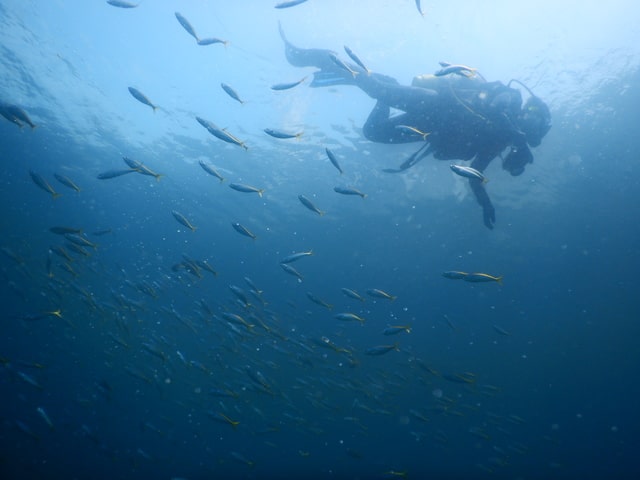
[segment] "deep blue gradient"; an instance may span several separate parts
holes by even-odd
[[[0,476],[4,478],[124,479],[297,478],[583,478],[639,478],[640,301],[637,283],[640,264],[640,34],[636,2],[586,2],[576,11],[560,2],[492,2],[423,2],[423,18],[412,1],[311,0],[289,9],[274,9],[275,1],[144,1],[135,9],[121,9],[100,1],[30,1],[0,0],[0,100],[24,107],[38,128],[20,128],[0,117],[0,279],[3,310],[0,343]],[[354,87],[308,88],[309,79],[289,91],[271,91],[270,85],[296,81],[313,72],[288,65],[278,33],[278,20],[296,46],[341,49],[348,44],[371,69],[410,84],[412,76],[437,70],[439,59],[476,66],[488,80],[520,79],[550,104],[554,124],[522,177],[511,177],[496,159],[485,173],[498,220],[493,231],[487,230],[467,184],[444,163],[428,158],[401,175],[388,174],[420,147],[420,143],[395,146],[368,143],[360,130],[374,102]],[[55,226],[79,227],[97,247],[66,261],[49,250],[69,243],[48,230]],[[159,180],[136,173],[100,181],[97,174],[125,168],[124,155],[163,175]],[[248,151],[213,137],[195,120],[199,115],[245,141]],[[503,283],[471,283],[442,277],[449,269],[503,276]],[[227,39],[229,45],[198,46],[175,19],[176,10],[190,20],[199,36]],[[278,262],[289,254],[310,250],[314,253],[293,263],[303,280],[286,273]],[[180,265],[185,257],[208,261],[219,275],[200,270],[201,278]],[[43,176],[61,196],[54,199],[31,181],[29,169]],[[300,139],[280,140],[265,135],[265,127],[303,133]],[[129,94],[132,85],[160,106],[155,113]],[[364,198],[335,194],[334,186],[354,186],[368,195]],[[263,197],[230,189],[231,182],[264,188]],[[367,348],[397,343],[397,349],[380,356],[365,355]],[[67,175],[82,189],[78,193],[58,182],[53,174]],[[302,193],[327,214],[319,216],[299,203]],[[215,166],[225,178],[222,183],[199,166],[201,160]],[[197,229],[192,232],[174,220],[172,210],[184,214]],[[324,155],[329,146],[345,170],[341,176]],[[348,311],[365,318],[363,325],[333,318]],[[241,105],[223,91],[219,83],[230,84],[246,102]],[[411,333],[381,334],[388,325],[410,325]],[[393,301],[366,295],[374,287],[398,297]],[[257,235],[254,241],[231,228],[237,221]],[[343,295],[345,286],[362,294],[364,303]],[[244,289],[249,305],[238,299],[229,286]],[[309,300],[307,292],[333,306],[330,310]],[[239,315],[251,326],[230,322],[228,313]],[[34,320],[30,317],[57,310],[62,313]],[[248,277],[262,293],[252,295]]]

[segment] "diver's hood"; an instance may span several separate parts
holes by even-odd
[[[542,139],[548,132],[551,127],[551,118],[548,106],[539,98],[535,96],[531,96],[526,102],[523,108],[522,114],[519,120],[519,127],[525,134],[527,142],[530,146],[535,147],[540,144]]]

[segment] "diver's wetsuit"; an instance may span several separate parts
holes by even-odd
[[[355,76],[337,66],[332,57],[333,51],[321,49],[300,49],[291,44],[280,30],[285,46],[286,59],[294,66],[313,66],[321,69],[314,74],[312,88],[340,84],[351,84],[357,86],[377,102],[363,127],[363,134],[369,140],[380,143],[405,143],[424,140],[428,145],[420,150],[397,171],[401,171],[413,165],[429,154],[440,160],[472,160],[471,167],[482,172],[494,158],[511,146],[511,151],[503,165],[513,175],[522,174],[525,165],[533,160],[524,135],[516,126],[521,109],[522,97],[518,90],[510,88],[499,82],[486,82],[480,75],[469,78],[457,75],[416,77],[412,86],[401,85],[393,78],[375,73],[369,74],[355,65],[349,64],[350,68],[359,73]],[[478,202],[483,209],[483,219],[486,226],[492,229],[495,222],[495,211],[482,182],[476,179],[470,179],[469,184]],[[414,128],[429,135],[423,139],[414,132],[401,126]],[[391,116],[391,107],[402,112]]]

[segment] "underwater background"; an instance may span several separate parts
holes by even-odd
[[[639,387],[640,149],[640,9],[634,1],[530,2],[310,0],[289,8],[274,8],[276,1],[143,0],[136,8],[119,8],[101,0],[0,0],[0,102],[21,106],[38,128],[20,127],[0,117],[0,188],[2,334],[0,338],[0,475],[4,478],[208,479],[213,478],[638,478],[640,438]],[[497,219],[494,231],[486,229],[467,182],[430,157],[400,175],[382,172],[404,162],[422,144],[382,145],[367,141],[360,130],[375,102],[355,87],[308,88],[313,69],[288,65],[277,23],[296,46],[342,50],[346,44],[372,69],[409,85],[413,76],[436,71],[440,60],[476,66],[488,80],[521,80],[550,105],[553,125],[523,175],[511,178],[496,159],[485,172]],[[221,141],[196,122],[196,116],[212,122],[239,138],[248,149]],[[443,277],[446,271],[483,272],[502,279],[498,282],[472,283]],[[97,176],[129,169],[122,157],[134,159],[159,177],[134,171],[106,180]],[[202,37],[226,42],[198,45],[175,17],[178,11]],[[302,134],[297,139],[277,139],[264,134],[265,127]],[[335,186],[358,188],[366,197],[339,195]],[[129,86],[145,94],[157,110],[133,98]],[[230,189],[231,183],[255,186],[261,194]],[[294,88],[277,91],[270,86],[304,79]],[[244,103],[233,100],[219,84],[231,85]],[[45,180],[59,197],[42,190],[33,177]],[[334,152],[344,173],[330,163],[324,149]],[[293,253],[310,253],[285,265],[280,262]],[[216,169],[224,182],[204,170],[200,161]],[[358,316],[353,322],[336,318],[341,312]],[[300,194],[323,213],[303,206]],[[238,231],[233,225],[245,227],[254,239]],[[171,213],[182,214],[192,231]],[[78,191],[57,178],[72,180]]]

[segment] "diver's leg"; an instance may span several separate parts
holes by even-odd
[[[363,74],[356,75],[355,84],[369,96],[389,106],[406,112],[424,115],[424,111],[434,107],[438,99],[438,93],[434,90],[424,88],[401,85],[394,79],[387,76],[373,73],[369,75]]]
[[[368,140],[379,143],[401,143],[416,142],[415,136],[407,135],[406,131],[395,127],[399,125],[405,125],[407,122],[407,115],[403,114],[392,117],[390,115],[390,107],[381,101],[378,101],[366,121],[363,127],[363,134]]]

